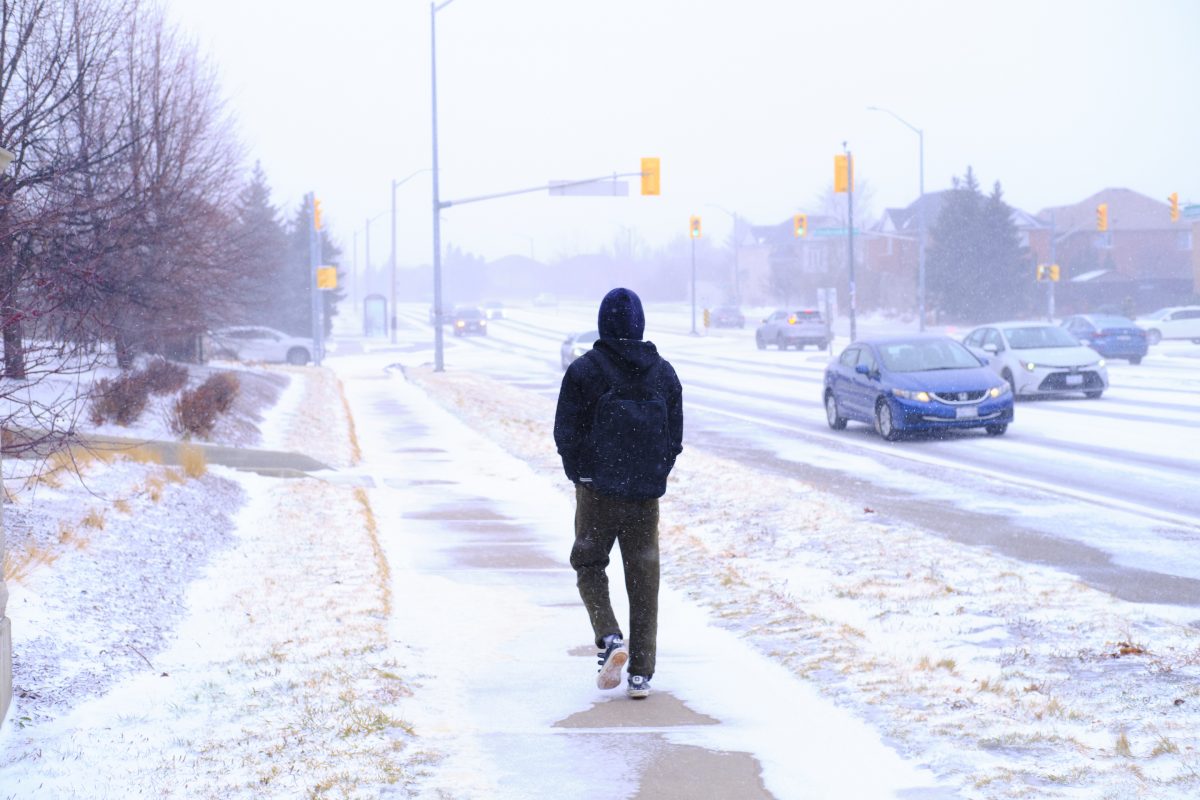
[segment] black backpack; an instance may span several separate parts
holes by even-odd
[[[638,500],[661,497],[665,493],[667,478],[673,466],[675,453],[671,445],[666,400],[656,389],[654,377],[662,362],[656,364],[639,378],[630,379],[598,353],[593,357],[609,384],[596,403],[590,437],[593,462],[593,488],[597,493]]]

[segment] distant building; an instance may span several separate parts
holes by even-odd
[[[808,236],[796,237],[792,216],[776,224],[752,226],[739,244],[738,253],[740,294],[745,304],[762,306],[793,305],[817,306],[818,289],[836,287],[841,298],[849,297],[847,261],[847,234],[843,222],[833,217],[808,214]],[[856,239],[856,271],[863,262],[862,252]]]
[[[1059,263],[1062,277],[1057,290],[1059,311],[1069,313],[1091,310],[1101,305],[1132,306],[1139,313],[1158,307],[1186,302],[1189,296],[1200,291],[1200,268],[1194,260],[1196,227],[1189,219],[1171,223],[1168,204],[1125,188],[1107,188],[1075,204],[1044,209],[1037,215],[1044,228],[1029,242],[1040,263]],[[1097,231],[1097,207],[1107,203],[1108,231]]]

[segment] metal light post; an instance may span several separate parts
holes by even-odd
[[[396,234],[396,189],[418,175],[432,171],[430,168],[423,168],[412,173],[399,181],[393,179],[391,183],[391,238],[390,271],[390,343],[395,345],[397,341],[397,271],[396,248],[397,241]]]
[[[852,154],[844,140],[843,145],[847,166],[847,189],[848,229],[847,233],[848,251],[849,306],[850,342],[856,341],[856,290],[853,236],[854,232],[853,201],[854,173]]]
[[[710,203],[706,205],[721,211],[731,217],[733,228],[733,245],[734,263],[733,267],[734,299],[734,303],[740,306],[741,301],[740,294],[740,275],[739,254],[738,217],[736,213],[730,211],[719,205]]]
[[[12,644],[11,623],[6,614],[8,591],[4,580],[3,569],[0,567],[0,722],[2,724],[10,705],[12,696]],[[3,522],[3,508],[0,502],[0,566],[5,562],[6,538]],[[0,147],[0,173],[3,173],[14,157],[12,153]]]
[[[924,193],[924,167],[923,144],[923,130],[916,127],[888,109],[872,106],[867,109],[887,113],[919,135],[919,199],[918,208],[919,242],[918,287],[918,304],[919,330],[923,332],[925,328],[925,318],[926,314],[925,305],[926,294],[925,283],[925,259],[926,227]]]
[[[442,316],[442,300],[440,236],[440,213],[442,206],[440,198],[437,121],[436,43],[436,13],[450,4],[454,0],[442,0],[441,3],[430,2],[431,33],[431,108],[432,130],[432,163],[433,263],[435,331],[434,341],[435,347],[435,373],[444,371]]]

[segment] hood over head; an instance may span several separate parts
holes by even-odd
[[[645,328],[645,317],[640,299],[633,291],[623,288],[614,288],[604,298],[600,306],[598,317],[598,328],[601,339],[642,340]]]

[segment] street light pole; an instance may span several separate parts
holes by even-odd
[[[440,198],[437,120],[436,45],[436,13],[450,4],[454,0],[443,0],[440,4],[431,2],[430,6],[431,22],[431,108],[432,130],[432,174],[433,252],[433,264],[435,331],[434,341],[435,347],[435,372],[444,372],[442,316],[441,248],[440,213],[442,206]]]
[[[888,114],[917,134],[919,142],[919,190],[918,213],[919,234],[918,253],[919,260],[918,269],[918,306],[919,330],[923,332],[925,328],[926,306],[925,266],[926,224],[924,194],[924,163],[923,130],[916,127],[888,109],[869,105],[868,110],[879,111]]]
[[[391,239],[390,272],[390,342],[394,345],[397,341],[397,263],[396,256],[397,234],[396,199],[396,189],[418,175],[432,171],[428,167],[413,172],[401,180],[391,180]]]

